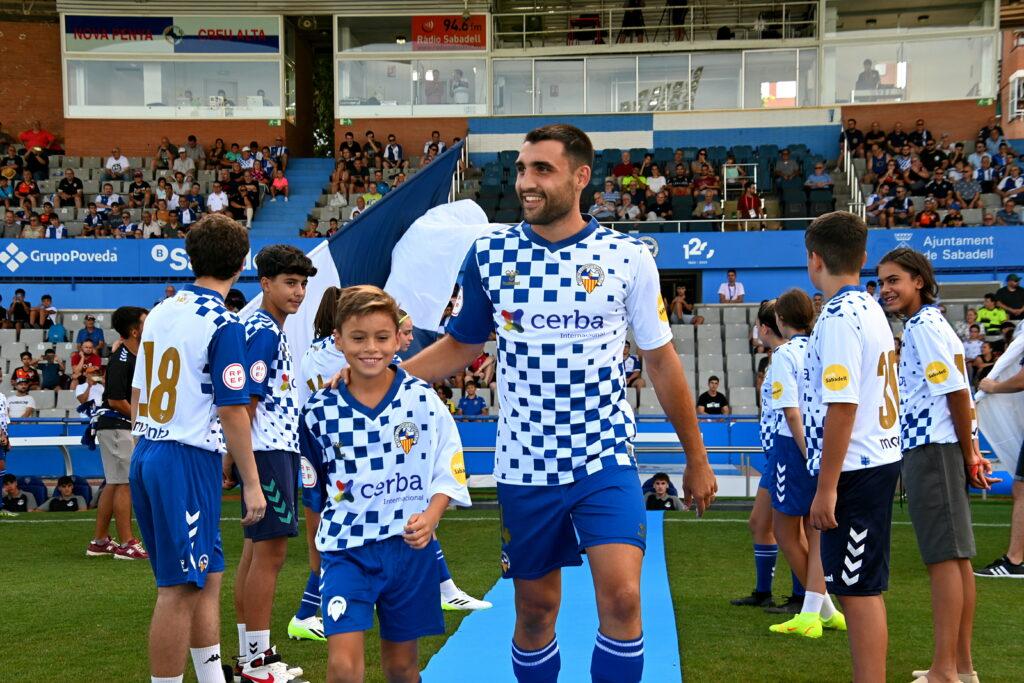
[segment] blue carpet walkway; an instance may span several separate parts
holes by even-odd
[[[423,683],[447,683],[472,680],[494,683],[516,683],[511,667],[510,650],[515,619],[513,581],[500,579],[485,597],[495,605],[492,609],[471,614],[462,621],[459,629],[430,661],[422,676]],[[641,591],[645,638],[645,673],[643,681],[662,683],[681,679],[678,639],[665,559],[663,535],[663,512],[648,512],[647,548],[641,580]],[[556,629],[561,653],[560,683],[590,683],[589,668],[598,621],[591,573],[586,561],[582,567],[562,569],[563,598]]]

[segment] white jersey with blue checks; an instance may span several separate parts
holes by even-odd
[[[765,378],[760,387],[760,417],[759,421],[760,439],[762,448],[766,453],[774,447],[774,438],[778,430],[778,418],[777,411],[773,408],[771,400],[771,383],[769,379],[773,359],[769,365]]]
[[[962,343],[936,306],[924,306],[905,323],[900,360],[900,375],[899,380],[902,433],[901,438],[904,451],[929,443],[957,443],[958,439],[946,399],[948,394],[969,388]],[[972,419],[972,432],[976,425]]]
[[[426,509],[435,493],[447,495],[458,505],[470,505],[461,441],[452,416],[430,386],[395,367],[396,374],[390,390],[377,407],[371,409],[357,402],[343,384],[337,389],[324,388],[314,393],[303,407],[300,420],[301,473],[303,486],[310,494],[311,508],[321,512],[321,522],[316,534],[316,548],[322,552],[344,550],[402,534],[409,517]]]
[[[824,305],[807,345],[800,406],[804,423],[809,473],[815,476],[819,475],[824,435],[824,422],[829,403],[854,404],[858,406],[850,441],[841,471],[850,471],[871,468],[901,460],[899,420],[898,364],[892,333],[881,307],[864,291],[855,287],[844,287]]]
[[[6,434],[8,431],[10,423],[9,412],[6,398],[1,391],[0,394],[0,433]]]
[[[248,383],[250,396],[260,397],[252,422],[251,433],[253,451],[279,450],[298,453],[298,404],[290,350],[285,333],[267,311],[260,309],[253,313],[244,323],[246,339]]]
[[[300,406],[304,404],[313,393],[318,390],[339,371],[348,365],[347,360],[342,352],[335,346],[335,338],[333,334],[313,341],[311,345],[300,360],[298,374],[298,385]]]
[[[778,435],[792,438],[793,434],[785,418],[784,407],[800,407],[800,384],[802,380],[808,337],[804,335],[797,335],[775,349],[766,382],[770,384],[770,401],[778,422],[776,431]]]
[[[498,387],[502,408],[498,420],[494,476],[502,484],[555,485],[570,483],[609,466],[634,464],[630,443],[635,433],[634,419],[625,394],[622,355],[628,325],[641,351],[657,348],[672,340],[655,264],[647,247],[636,239],[608,229],[591,220],[581,232],[558,243],[549,243],[524,223],[477,238],[467,257],[448,331],[459,343],[483,344],[497,328]]]
[[[171,441],[223,454],[225,449],[221,426],[216,411],[217,407],[249,403],[244,363],[246,359],[244,330],[236,315],[225,308],[222,296],[213,290],[190,285],[154,307],[147,317],[141,340],[132,386],[141,393],[133,435],[152,441]]]

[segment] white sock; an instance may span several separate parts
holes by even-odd
[[[175,677],[159,677],[151,676],[151,683],[183,683],[183,674]]]
[[[440,589],[442,598],[451,598],[458,594],[459,590],[452,579],[449,579],[440,583]]]
[[[813,592],[808,590],[805,594],[803,605],[801,612],[806,613],[819,613],[821,609],[825,596],[822,594]]]
[[[246,638],[251,656],[256,656],[270,649],[270,630],[250,631],[246,631]]]
[[[238,638],[239,662],[243,664],[247,662],[249,658],[249,651],[247,647],[246,636],[246,624],[236,624]]]
[[[830,596],[826,593],[823,597],[822,606],[820,610],[820,615],[823,620],[829,620],[837,611]]]
[[[197,678],[198,683],[223,683],[224,676],[219,643],[205,648],[191,648],[190,650]]]

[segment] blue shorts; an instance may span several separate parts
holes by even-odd
[[[838,484],[835,516],[838,526],[821,534],[822,563],[829,593],[836,595],[864,596],[877,595],[888,589],[889,563],[893,497],[901,466],[899,461],[885,465],[841,473]]]
[[[774,477],[775,469],[774,465],[775,459],[775,445],[770,449],[764,450],[765,458],[765,463],[758,486],[771,492],[774,482]]]
[[[375,606],[380,625],[380,638],[394,642],[404,642],[426,636],[444,634],[444,622],[439,596],[439,574],[437,560],[429,545],[425,549],[414,550],[398,535],[346,550],[321,552],[320,588],[325,635],[329,636],[344,633],[369,630],[373,627]]]
[[[775,473],[771,504],[773,508],[787,515],[798,517],[808,516],[817,489],[817,477],[811,476],[807,468],[807,462],[793,438],[776,434],[773,449]]]
[[[570,484],[545,486],[497,484],[502,540],[502,578],[537,579],[560,567],[582,565],[580,554],[586,547],[614,543],[632,544],[645,551],[646,511],[637,470],[634,466],[616,466],[602,469]]]
[[[259,479],[267,504],[265,516],[259,522],[243,528],[244,538],[257,542],[280,537],[293,537],[298,535],[298,526],[296,502],[299,462],[299,454],[287,451],[275,450],[271,451],[256,451],[254,455]],[[241,504],[241,514],[244,519],[246,513],[246,507],[243,496]],[[236,474],[236,481],[242,480]]]
[[[140,437],[131,458],[129,481],[132,501],[137,521],[156,579],[157,587],[193,583],[202,588],[209,573],[223,572],[225,566],[220,534],[222,459],[217,453],[170,441],[151,441]]]

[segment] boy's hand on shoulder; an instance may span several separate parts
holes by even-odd
[[[323,385],[332,389],[337,389],[342,384],[347,386],[350,382],[351,376],[351,371],[350,367],[345,367],[333,376],[329,381]]]
[[[407,544],[414,549],[422,549],[429,543],[439,520],[433,518],[427,510],[422,513],[412,514],[404,528],[405,533],[403,537]]]
[[[838,526],[835,517],[835,511],[837,496],[836,491],[821,491],[820,488],[814,497],[810,511],[810,520],[813,528],[823,531],[829,530]]]

